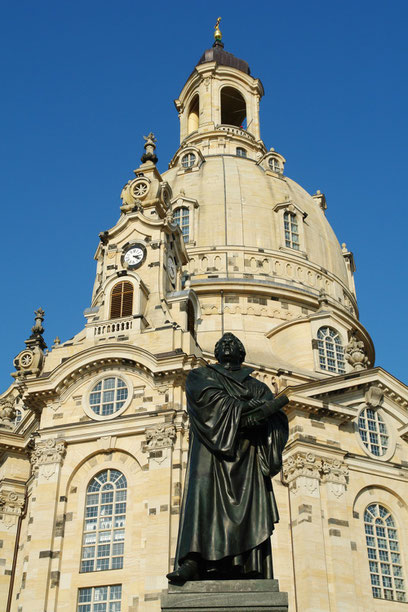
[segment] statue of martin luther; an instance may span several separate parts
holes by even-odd
[[[246,352],[240,340],[230,333],[225,333],[215,346],[217,364],[195,369],[190,372],[186,382],[187,408],[190,420],[190,448],[180,520],[175,566],[175,570],[166,575],[171,582],[182,583],[188,580],[238,578],[273,578],[270,537],[279,518],[270,478],[281,470],[282,452],[288,437],[288,424],[286,414],[280,409],[289,401],[285,395],[276,398],[265,384],[251,377],[252,368],[242,366]]]

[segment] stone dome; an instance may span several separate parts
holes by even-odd
[[[348,286],[347,270],[341,247],[318,201],[294,181],[286,177],[278,177],[269,172],[253,159],[239,157],[235,155],[217,155],[205,158],[197,172],[179,173],[180,168],[176,166],[164,174],[165,179],[171,184],[174,196],[183,192],[198,202],[197,215],[199,219],[194,237],[195,248],[226,245],[230,247],[239,246],[283,252],[280,206],[292,205],[297,212],[303,227],[299,254],[293,250],[289,257],[300,262],[307,261],[337,277],[341,282]]]
[[[340,343],[341,362],[332,372],[346,372],[345,351],[354,333],[362,341],[371,363],[375,360],[371,338],[359,321],[353,274],[355,270],[353,255],[340,245],[326,217],[326,201],[323,193],[310,194],[284,173],[286,159],[272,148],[268,150],[261,138],[259,104],[264,92],[262,84],[220,46],[214,46],[210,53],[206,52],[186,82],[175,104],[180,118],[180,145],[163,177],[172,189],[171,206],[176,221],[182,227],[190,260],[186,267],[186,281],[198,297],[202,315],[197,328],[198,341],[206,354],[211,355],[215,343],[223,329],[237,332],[247,348],[247,358],[266,367],[298,372],[299,378],[326,375],[330,370],[321,365],[318,336],[328,334]]]

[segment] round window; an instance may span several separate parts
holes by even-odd
[[[140,181],[135,183],[134,182],[133,188],[132,186],[134,197],[138,198],[142,197],[146,195],[149,187],[148,183],[144,181]]]
[[[358,420],[358,429],[362,442],[369,452],[376,456],[381,457],[387,453],[390,445],[390,436],[385,422],[379,411],[372,408],[366,408],[361,411]]]
[[[95,384],[92,388],[89,395],[89,406],[94,414],[100,417],[106,417],[115,414],[123,408],[129,395],[129,391],[125,382],[121,378],[114,376],[116,377],[108,377],[104,378]]]
[[[196,157],[194,153],[188,153],[182,157],[181,162],[183,168],[191,168],[194,164],[196,160]]]

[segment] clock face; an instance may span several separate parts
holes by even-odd
[[[146,248],[142,245],[133,245],[124,252],[123,257],[123,264],[130,268],[136,268],[140,266],[143,262],[145,258],[146,252]]]
[[[170,278],[173,283],[176,277],[176,266],[174,260],[170,255],[167,262],[167,267],[169,275]]]

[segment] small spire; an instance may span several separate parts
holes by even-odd
[[[218,17],[218,18],[214,27],[214,37],[215,41],[221,42],[222,40],[222,34],[219,28],[220,20],[221,22],[221,17]]]
[[[143,136],[144,140],[146,141],[144,145],[145,152],[141,158],[142,164],[148,161],[152,162],[157,165],[158,159],[154,151],[155,151],[156,145],[157,140],[152,132],[150,132],[147,137]]]
[[[31,330],[32,332],[29,338],[25,342],[28,348],[35,346],[39,346],[41,350],[47,348],[47,346],[42,335],[44,332],[43,322],[45,313],[43,309],[39,308],[34,312],[35,316],[35,323]]]

